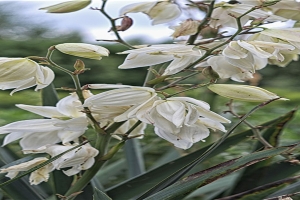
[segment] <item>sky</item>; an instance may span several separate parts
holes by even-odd
[[[93,42],[98,39],[115,39],[114,33],[108,33],[110,26],[109,22],[99,11],[91,10],[90,7],[101,7],[101,0],[94,1],[87,7],[82,10],[73,13],[57,14],[48,13],[44,10],[37,10],[40,8],[66,1],[49,1],[43,0],[35,1],[19,0],[17,1],[4,1],[7,2],[13,2],[15,6],[24,8],[20,12],[24,18],[36,23],[49,24],[50,28],[59,29],[62,31],[77,30],[83,34],[85,42]],[[129,39],[137,37],[142,37],[148,41],[155,43],[171,39],[170,35],[174,32],[165,24],[152,26],[148,16],[142,13],[130,13],[129,15],[134,21],[133,26],[125,32],[119,32],[124,39]],[[109,0],[106,5],[107,12],[114,18],[119,17],[119,10],[124,6],[133,3],[140,2],[143,0]],[[121,22],[121,20],[116,22]]]

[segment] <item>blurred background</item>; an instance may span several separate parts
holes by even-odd
[[[87,8],[78,12],[66,14],[49,14],[37,9],[57,3],[56,1],[0,1],[0,57],[45,56],[49,47],[60,43],[71,42],[86,42],[104,46],[110,50],[110,56],[99,61],[83,59],[87,68],[92,68],[81,76],[82,85],[89,83],[119,83],[139,86],[143,85],[144,80],[147,72],[147,68],[140,68],[120,71],[117,67],[124,61],[126,55],[115,54],[127,49],[123,46],[115,43],[96,42],[97,39],[114,39],[113,33],[108,33],[110,26],[107,20],[98,11],[94,11]],[[256,78],[251,84],[267,89],[281,96],[292,99],[288,102],[276,102],[255,113],[249,120],[256,125],[281,115],[299,106],[300,98],[300,62],[296,61],[284,68],[273,66],[269,66],[257,73]],[[134,25],[127,31],[120,33],[129,44],[143,44],[170,43],[172,31],[167,25],[152,26],[146,15],[140,14],[129,15],[134,19]],[[9,97],[9,91],[0,91],[0,126],[14,121],[38,117],[35,115],[15,108],[14,104],[19,103],[37,105],[41,104],[39,92],[33,92],[32,88],[25,91],[18,92]],[[173,148],[171,144],[159,138],[149,131],[149,135],[141,141],[141,145],[147,153],[146,165],[148,169],[159,165],[158,160],[161,152],[167,152],[169,148]],[[219,113],[227,109],[225,105],[227,100],[221,97],[217,97],[206,90],[195,90],[187,95],[209,102],[212,106],[212,110]],[[299,123],[300,117],[298,113],[285,131],[285,138],[284,142],[288,143],[295,140],[299,140]],[[63,54],[56,51],[53,56],[53,61],[71,70],[77,58]],[[59,71],[55,70],[56,76],[54,83],[55,87],[72,87],[72,79]],[[134,1],[113,1],[108,1],[107,10],[114,17],[118,17],[118,12],[121,7]],[[241,114],[246,113],[256,104],[239,102],[235,104]],[[237,149],[231,151],[225,155],[220,155],[217,159],[225,160],[226,156],[232,156],[236,151],[240,151],[250,146],[245,144]],[[186,152],[177,149],[168,159],[180,156]],[[200,75],[189,80],[189,83],[197,83],[204,78]],[[212,134],[208,141],[215,140],[219,135]],[[193,151],[203,144],[199,143],[187,152]],[[58,91],[60,96],[66,96],[65,92]],[[109,177],[106,184],[114,184]],[[90,6],[98,7],[97,2]],[[241,126],[240,131],[246,128]],[[161,163],[168,161],[162,160]]]

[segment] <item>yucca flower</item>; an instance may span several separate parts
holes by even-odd
[[[120,10],[120,16],[122,16],[128,13],[136,13],[141,12],[149,16],[149,18],[153,20],[151,25],[154,25],[169,22],[177,18],[181,15],[181,11],[179,7],[175,4],[168,1],[160,0],[162,1],[150,2],[145,2],[130,4],[124,7]]]
[[[19,104],[15,105],[20,108],[42,116],[49,119],[36,119],[19,121],[8,124],[4,126],[0,127],[0,134],[8,134],[4,139],[3,145],[7,144],[20,139],[20,145],[24,151],[30,153],[31,150],[44,149],[46,145],[55,144],[59,142],[65,144],[72,141],[77,141],[78,137],[82,135],[87,129],[89,122],[87,118],[83,112],[81,112],[83,108],[76,94],[72,92],[72,94],[62,99],[55,106],[34,106]]]
[[[146,104],[135,110],[135,112],[131,112],[131,116],[155,127],[155,133],[159,136],[174,144],[177,148],[187,149],[197,142],[204,139],[209,136],[209,129],[218,130],[225,132],[225,127],[220,123],[230,123],[229,120],[209,110],[210,106],[206,102],[187,97],[174,97],[163,100],[154,100],[150,103]]]
[[[172,61],[167,67],[162,75],[171,75],[179,72],[186,68],[190,64],[194,62],[201,57],[204,53],[204,51],[198,48],[193,45],[175,44],[162,44],[158,45],[152,45],[138,48],[138,49],[129,50],[119,53],[122,54],[130,54],[126,58],[123,64],[119,66],[119,69],[128,69],[133,68],[150,66],[170,61]]]
[[[12,94],[17,91],[36,86],[35,90],[41,89],[49,85],[53,81],[54,77],[54,73],[49,67],[44,67],[33,61],[29,59],[25,58],[14,58],[0,57],[0,89],[4,90],[9,89],[16,88],[10,93]]]

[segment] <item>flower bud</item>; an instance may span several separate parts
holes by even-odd
[[[262,6],[265,7],[274,5],[282,0],[265,0],[262,2]]]
[[[252,102],[261,102],[268,101],[274,99],[284,100],[288,100],[289,99],[281,98],[277,95],[264,89],[258,87],[245,85],[224,84],[213,84],[208,86],[208,90],[209,89],[219,95],[227,98],[236,100]]]
[[[61,3],[46,7],[38,9],[41,10],[47,10],[47,13],[68,13],[77,11],[82,9],[88,6],[91,2],[91,0],[72,0],[74,1],[69,1]]]
[[[83,61],[79,59],[77,59],[74,65],[75,70],[74,74],[80,74],[84,72],[85,70],[85,65]]]
[[[124,16],[121,22],[121,26],[118,26],[117,29],[119,31],[125,31],[131,27],[133,23],[133,21],[130,17],[126,16]]]
[[[107,56],[109,55],[109,51],[106,48],[99,46],[89,44],[81,43],[65,43],[61,44],[55,45],[55,48],[61,52],[67,54],[75,56],[93,59],[101,60],[102,58],[102,56]]]

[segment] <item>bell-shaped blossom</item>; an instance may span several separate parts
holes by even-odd
[[[59,170],[63,168],[70,168],[70,169],[63,171],[66,175],[71,176],[78,173],[82,170],[86,170],[90,168],[95,162],[95,161],[94,157],[98,155],[98,150],[92,147],[88,144],[86,144],[65,154],[60,157],[52,162],[52,166],[53,165],[55,169]],[[74,147],[79,144],[73,143],[75,144],[69,145],[47,145],[47,146],[44,150],[36,151],[34,152],[37,153],[46,153],[54,157]]]
[[[91,0],[71,0],[73,1],[69,1],[61,3],[46,7],[38,9],[41,10],[47,10],[47,13],[68,13],[77,11],[82,9],[88,6],[91,2]]]
[[[267,29],[263,31],[258,34],[251,36],[250,39],[259,38],[260,38],[261,35],[268,36],[270,40],[279,39],[284,41],[295,47],[299,52],[300,48],[300,29],[298,28],[288,28],[286,29],[280,29],[282,30],[274,29]],[[281,41],[280,41],[278,42],[283,42]],[[264,39],[266,38],[265,36]]]
[[[240,82],[246,81],[252,78],[253,78],[253,74],[249,71],[235,66],[230,64],[226,59],[224,56],[212,56],[214,57],[210,57],[207,61],[200,64],[195,67],[202,67],[211,66],[214,71],[218,74],[221,79],[229,78],[235,81]]]
[[[31,87],[36,86],[35,90],[41,89],[49,85],[53,81],[54,77],[54,73],[50,68],[41,66],[37,63],[29,59],[25,58],[12,58],[0,57],[0,89],[4,90],[9,89],[16,88],[10,93],[12,94],[17,91],[19,91]]]
[[[131,50],[124,51],[120,54],[130,54],[126,58],[123,64],[118,67],[121,69],[129,69],[131,68],[144,67],[163,63],[165,62],[172,61],[167,67],[162,75],[170,75],[175,74],[181,71],[187,67],[198,59],[204,54],[203,50],[199,49],[193,45],[175,44],[163,44],[159,45],[153,45]]]
[[[7,173],[6,177],[9,177],[11,180],[19,174],[19,172],[27,171],[36,166],[48,160],[47,158],[43,157],[39,157],[32,160],[16,165],[11,166],[7,168],[4,168],[0,169],[0,173]],[[41,168],[36,170],[30,174],[29,180],[31,185],[36,185],[42,182],[47,182],[49,178],[49,173],[54,170],[54,166],[51,163]]]
[[[218,7],[213,10],[209,24],[212,28],[217,28],[220,26],[230,27],[237,28],[237,22],[235,17],[238,17],[242,15],[248,11],[253,8],[253,5],[243,4],[245,3],[239,4],[232,4],[221,2],[222,3],[215,5]],[[241,18],[241,24],[244,25],[251,19],[249,18],[260,19],[264,19],[264,21],[268,21],[272,22],[277,21],[286,21],[287,19],[283,17],[277,16],[261,9],[257,9],[247,14]],[[232,15],[234,16],[229,16]]]
[[[49,119],[40,119],[26,120],[14,122],[1,127],[0,128],[0,134],[5,134],[9,133],[5,138],[3,144],[4,145],[17,140],[20,139],[20,145],[23,150],[27,150],[44,149],[46,145],[53,144],[60,142],[65,144],[71,141],[76,141],[78,137],[82,135],[87,129],[88,124],[88,120],[84,113],[81,112],[82,108],[83,108],[76,94],[72,93],[71,95],[64,98],[59,101],[56,105],[56,107],[50,106],[34,106],[18,104],[17,107],[31,112],[42,116]]]
[[[245,85],[225,84],[213,84],[208,86],[208,90],[209,89],[219,95],[231,99],[244,101],[253,102],[262,102],[271,100],[276,99],[284,100],[288,100],[289,99],[281,98],[275,94],[262,88],[253,86]]]
[[[97,84],[90,84],[88,88],[95,89],[99,89],[118,88],[100,93],[92,96],[86,99],[83,105],[84,106],[89,108],[93,114],[97,114],[100,120],[109,120],[110,122],[117,121],[124,121],[128,119],[126,116],[126,112],[134,106],[141,106],[145,104],[150,101],[157,96],[156,92],[153,88],[143,87],[139,87],[124,85]]]
[[[109,50],[105,48],[100,46],[82,43],[65,43],[56,45],[55,44],[55,48],[61,52],[67,54],[75,56],[87,58],[92,59],[101,60],[103,56],[108,56],[109,54]]]
[[[226,48],[224,49],[222,53],[226,58],[229,63],[235,66],[242,68],[251,72],[255,72],[255,66],[254,62],[255,58],[258,59],[275,59],[280,61],[284,61],[284,56],[280,53],[283,51],[291,51],[295,49],[295,47],[291,45],[287,44],[270,42],[258,41],[243,41],[239,40],[230,42]]]
[[[155,133],[159,136],[167,140],[175,145],[176,147],[184,149],[190,148],[194,143],[204,139],[209,136],[209,129],[215,130],[219,130],[225,132],[225,127],[220,123],[229,123],[229,120],[209,110],[210,106],[205,102],[187,97],[173,97],[162,100],[156,100],[143,106],[136,110],[132,117],[134,117],[145,123],[152,124],[155,128]]]
[[[120,10],[120,16],[122,16],[128,13],[136,13],[141,12],[149,16],[153,21],[152,20],[152,25],[154,25],[169,22],[177,18],[181,15],[181,11],[177,4],[171,3],[172,2],[161,0],[163,1],[151,2],[145,2],[130,4],[124,7]]]
[[[62,155],[62,156],[43,167],[38,169],[31,173],[30,177],[30,181],[31,185],[36,185],[42,182],[47,182],[49,178],[49,173],[55,170],[60,170],[64,168],[70,168],[64,171],[63,171],[67,176],[71,176],[76,174],[83,170],[86,170],[93,166],[95,162],[95,158],[94,157],[98,155],[99,151],[88,144],[79,147],[69,152]],[[0,169],[0,173],[8,173],[6,176],[12,179],[17,176],[19,172],[27,171],[36,166],[48,160],[48,158],[43,157],[39,157],[27,162],[5,168]],[[35,150],[31,151],[27,151],[27,153],[45,153],[49,154],[52,158],[60,154],[73,148],[78,144],[75,143],[71,145],[48,145],[43,149]]]

